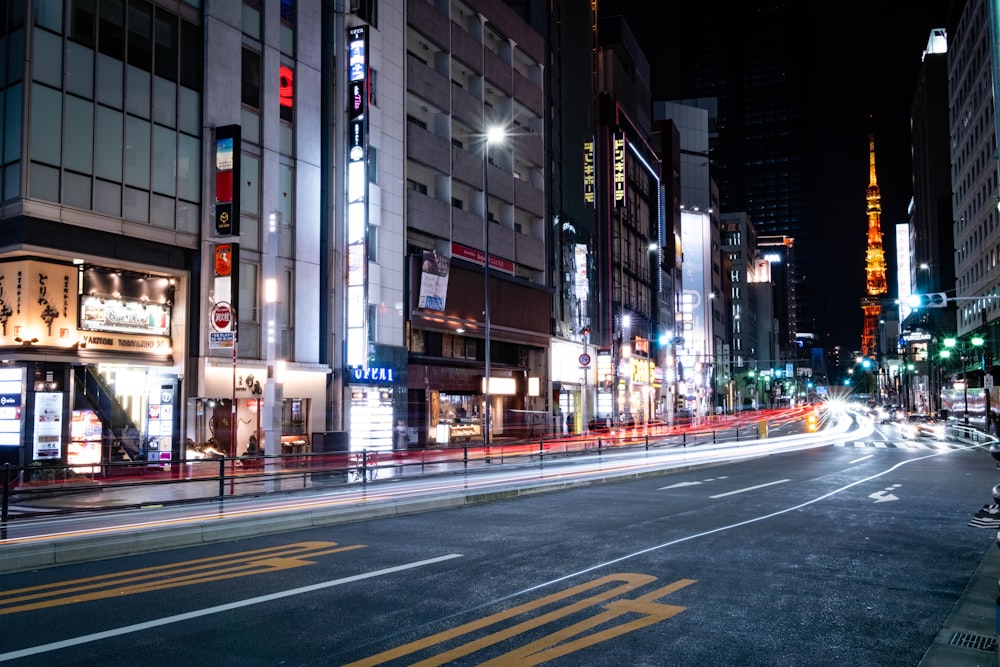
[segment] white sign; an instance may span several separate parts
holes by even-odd
[[[210,332],[209,349],[229,349],[233,347],[235,337],[234,332],[229,331],[227,332]]]

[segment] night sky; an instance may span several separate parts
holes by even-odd
[[[945,27],[948,5],[945,0],[906,3],[850,0],[837,3],[815,3],[816,15],[821,17],[816,36],[821,66],[817,76],[823,100],[815,114],[823,125],[823,170],[827,176],[824,186],[832,254],[836,256],[831,275],[826,276],[829,320],[819,323],[819,329],[830,335],[822,341],[825,346],[841,345],[847,351],[860,349],[862,322],[860,301],[865,292],[865,255],[867,240],[866,190],[869,181],[868,134],[874,131],[877,175],[882,199],[882,229],[889,274],[890,296],[896,296],[894,226],[907,220],[906,210],[912,195],[912,182],[909,123],[914,86],[931,28]],[[650,63],[654,100],[668,98],[666,81],[670,67],[683,67],[683,55],[672,52],[668,46],[671,30],[685,27],[672,25],[668,15],[650,12],[651,4],[642,0],[621,0],[601,4],[601,13],[624,15]],[[701,0],[712,11],[725,12],[728,3]]]

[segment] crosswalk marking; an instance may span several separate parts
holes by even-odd
[[[967,445],[942,442],[934,442],[930,441],[924,442],[909,440],[902,441],[853,441],[836,443],[834,446],[848,448],[866,448],[889,449],[922,450],[938,450],[967,449]]]

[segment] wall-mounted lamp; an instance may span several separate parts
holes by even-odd
[[[23,339],[20,337],[15,337],[14,341],[24,346],[31,346],[39,342],[37,336],[30,339]]]

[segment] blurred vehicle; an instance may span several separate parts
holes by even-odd
[[[900,423],[900,431],[905,437],[914,438],[921,436],[933,437],[939,439],[944,439],[946,432],[946,423],[928,415],[924,414],[912,414]]]
[[[881,406],[879,409],[879,415],[881,423],[886,424],[903,421],[906,416],[906,412],[900,405],[891,405],[887,406]]]

